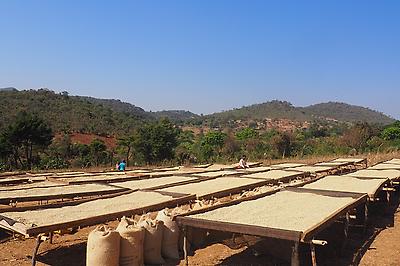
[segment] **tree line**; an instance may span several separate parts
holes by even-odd
[[[162,119],[145,123],[137,127],[129,133],[119,136],[116,147],[108,147],[101,139],[95,139],[89,144],[73,143],[68,132],[63,133],[61,138],[54,139],[54,131],[42,118],[37,115],[24,112],[20,112],[11,123],[0,131],[0,170],[5,171],[20,169],[34,169],[81,168],[100,166],[113,166],[118,161],[125,159],[129,166],[165,164],[174,164],[203,163],[236,161],[240,156],[245,155],[252,160],[260,160],[293,157],[299,158],[310,155],[351,154],[370,152],[384,152],[398,150],[400,146],[400,121],[396,122],[386,127],[376,126],[365,123],[350,125],[335,126],[313,123],[308,129],[300,129],[293,132],[281,132],[274,130],[260,131],[253,127],[249,127],[236,130],[228,128],[224,130],[205,130],[197,134],[183,130],[175,124],[166,119]]]

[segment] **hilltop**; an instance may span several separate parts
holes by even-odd
[[[35,113],[39,115],[48,122],[55,132],[65,131],[69,132],[92,133],[98,135],[114,135],[124,133],[135,128],[151,118],[140,108],[136,108],[132,105],[114,100],[102,100],[88,97],[70,96],[65,92],[60,94],[44,89],[37,90],[26,90],[22,91],[10,90],[0,90],[0,128],[4,127],[12,121],[18,112],[23,111],[27,111],[31,113]]]
[[[71,96],[66,92],[58,93],[45,89],[19,91],[13,88],[0,89],[0,128],[9,124],[18,112],[23,110],[38,114],[46,120],[56,132],[72,132],[89,133],[99,135],[121,135],[133,130],[144,123],[166,117],[179,125],[191,124],[222,127],[234,121],[263,121],[277,119],[293,122],[295,126],[314,121],[341,122],[351,123],[358,122],[366,122],[376,124],[389,124],[396,121],[385,114],[367,108],[341,103],[332,102],[316,104],[306,107],[296,107],[288,102],[276,100],[203,116],[198,115],[188,111],[180,110],[170,110],[155,112],[148,112],[141,108],[132,104],[113,99],[101,99],[84,96]]]
[[[354,123],[357,122],[365,122],[373,124],[380,124],[384,125],[392,123],[396,120],[380,112],[363,107],[342,103],[334,102],[322,103],[304,107],[294,107],[290,102],[274,100],[273,101],[252,105],[212,114],[204,117],[207,120],[216,120],[224,123],[236,120],[252,120],[259,121],[267,119],[285,119],[302,122],[309,121],[330,121]]]

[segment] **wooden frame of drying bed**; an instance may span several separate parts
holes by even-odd
[[[291,187],[283,190],[301,193],[310,193],[334,197],[351,197],[355,200],[336,210],[327,217],[305,231],[283,230],[283,229],[233,223],[200,219],[188,217],[195,214],[204,213],[213,210],[238,204],[245,201],[253,200],[279,192],[280,189],[245,198],[240,199],[216,206],[213,206],[199,210],[194,211],[174,217],[182,229],[184,234],[184,247],[187,248],[187,227],[191,227],[229,232],[256,236],[261,237],[275,238],[288,240],[293,242],[292,251],[292,265],[299,265],[299,260],[298,251],[300,242],[309,244],[310,248],[313,265],[316,265],[315,247],[313,242],[316,235],[321,231],[332,224],[339,218],[345,215],[348,217],[348,212],[359,206],[367,204],[367,195],[358,193],[338,192],[324,191]],[[187,263],[187,251],[185,248],[185,260]]]

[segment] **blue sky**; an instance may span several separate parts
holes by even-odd
[[[117,98],[134,104],[147,110],[182,109],[205,114],[275,99],[286,100],[300,106],[327,101],[339,101],[366,106],[382,111],[396,118],[400,118],[400,1],[298,1],[240,1],[236,0],[186,1],[16,1],[1,0],[0,5],[0,87],[14,86],[21,89],[45,87],[57,91],[66,90],[75,95],[85,95],[103,98]]]

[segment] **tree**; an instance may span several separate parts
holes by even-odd
[[[94,162],[96,166],[98,166],[102,163],[105,162],[108,156],[107,152],[107,147],[103,141],[99,139],[93,139],[89,146],[90,150],[90,153]]]
[[[271,138],[271,143],[278,153],[278,154],[282,155],[282,158],[285,158],[285,156],[289,156],[291,151],[293,139],[292,136],[287,133],[279,133]]]
[[[0,134],[0,166],[0,170],[5,170],[5,168],[9,169],[9,167],[7,167],[9,160],[10,155],[12,155],[12,147],[8,140],[4,135],[5,134]],[[3,168],[1,165],[1,164],[3,164]]]
[[[173,159],[175,154],[174,151],[178,144],[178,137],[180,130],[175,127],[168,119],[163,119],[155,123],[151,123],[144,126],[138,129],[135,135],[134,148],[138,155],[140,155],[145,162],[150,163],[155,163],[160,162],[164,160],[168,160]]]
[[[118,144],[118,148],[122,149],[124,151],[126,160],[127,166],[129,165],[129,160],[131,159],[133,151],[135,140],[135,136],[133,135],[118,139],[117,146]]]
[[[368,146],[367,141],[375,134],[374,130],[375,131],[373,127],[366,123],[361,123],[353,126],[353,127],[346,131],[342,137],[343,142],[346,146],[351,148],[356,149],[357,153],[364,149]]]
[[[176,157],[178,164],[184,164],[193,160],[194,158],[193,153],[194,135],[193,131],[181,131],[179,135],[178,140],[179,145],[176,147],[175,152]]]
[[[15,165],[17,166],[18,162],[24,167],[30,169],[32,168],[34,152],[37,151],[43,150],[48,147],[51,143],[53,136],[52,130],[44,121],[44,120],[35,115],[29,114],[25,112],[22,112],[17,115],[15,122],[10,125],[5,132],[5,136],[12,146]]]
[[[203,136],[200,141],[200,154],[203,160],[206,161],[210,160],[212,157],[219,156],[224,145],[226,137],[226,134],[222,132],[218,131],[210,131]]]
[[[237,132],[235,135],[238,140],[243,141],[254,138],[258,136],[258,132],[255,129],[248,127],[249,128],[245,128]]]
[[[400,127],[388,127],[383,130],[381,135],[384,140],[391,140],[400,139]]]

